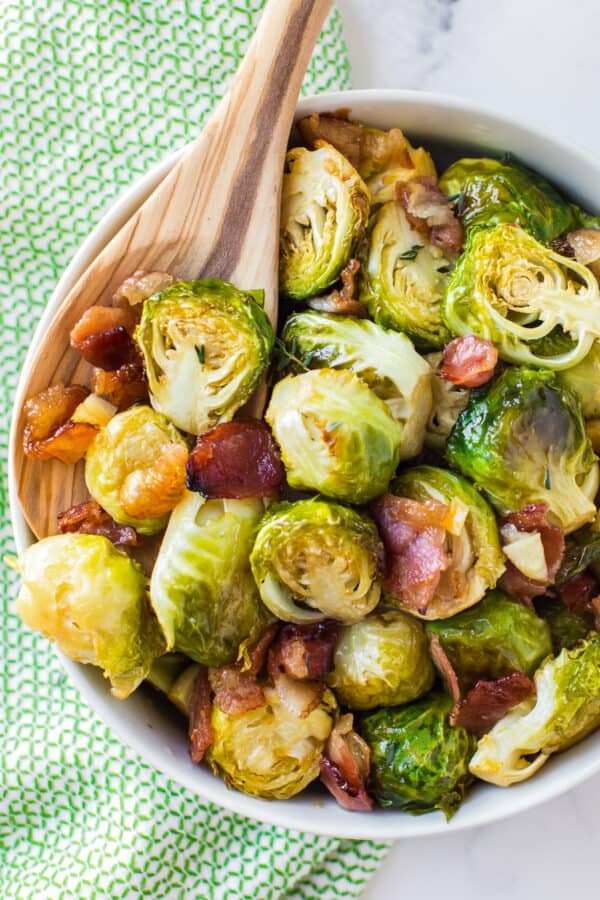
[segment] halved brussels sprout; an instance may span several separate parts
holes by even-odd
[[[359,299],[365,304],[376,323],[385,327],[405,332],[420,350],[442,348],[452,337],[442,318],[441,307],[450,271],[457,257],[429,243],[410,223],[400,203],[390,201],[379,208],[370,219],[368,248],[363,263],[363,275]]]
[[[511,367],[472,396],[468,406],[460,416],[449,439],[446,453],[448,460],[479,487],[502,515],[533,503],[545,503],[558,519],[564,532],[570,532],[594,519],[596,512],[593,499],[598,488],[598,465],[585,429],[579,405],[570,392],[562,387],[553,372]]]
[[[267,618],[250,571],[249,556],[263,510],[262,502],[256,499],[236,500],[206,500],[196,493],[188,493],[173,512],[153,570],[150,589],[151,602],[165,634],[168,649],[180,650],[195,661],[211,666],[225,665],[236,659],[240,642],[259,636]]]
[[[472,485],[464,478],[450,471],[430,466],[418,466],[405,471],[392,483],[391,490],[396,496],[405,497],[421,502],[432,500],[449,505],[453,503],[462,509],[462,526],[455,535],[447,532],[445,550],[448,560],[448,566],[441,574],[439,583],[434,596],[421,617],[427,619],[445,619],[479,602],[489,588],[493,588],[505,569],[496,520],[491,508]],[[386,593],[386,602],[403,609],[402,598]],[[414,606],[407,606],[406,611],[417,616]]]
[[[379,601],[380,587],[376,580],[383,556],[383,548],[375,525],[368,517],[354,510],[323,499],[315,498],[292,503],[286,502],[274,504],[264,517],[251,556],[252,571],[263,601],[270,611],[280,619],[301,624],[322,620],[328,617],[347,622],[357,621],[371,611]]]
[[[299,793],[319,776],[321,759],[326,741],[331,731],[336,704],[331,691],[326,690],[319,706],[302,718],[290,710],[275,688],[263,687],[267,705],[236,715],[227,715],[214,704],[211,720],[215,740],[207,750],[206,758],[216,774],[220,775],[228,786],[262,799],[287,799]]]
[[[600,726],[600,633],[594,632],[570,649],[564,649],[559,656],[548,660],[535,675],[536,695],[524,701],[508,713],[479,742],[469,767],[472,774],[481,779],[503,787],[528,779],[543,766],[551,754],[564,750],[585,737]]]
[[[579,363],[558,373],[559,381],[573,392],[580,401],[582,412],[585,418],[600,418],[600,341],[596,340],[587,354]]]
[[[356,504],[366,503],[385,490],[398,464],[403,429],[392,415],[387,405],[354,373],[342,370],[322,369],[284,378],[275,386],[265,417],[280,448],[290,487],[318,491],[333,498]]]
[[[577,225],[578,219],[573,208],[565,201],[551,184],[538,174],[515,162],[484,158],[463,158],[452,164],[440,178],[440,187],[449,196],[459,196],[461,200],[458,210],[465,229],[508,223],[520,225],[542,242],[548,243]]]
[[[154,661],[146,679],[152,686],[166,695],[168,695],[180,676],[190,665],[190,661],[183,653],[166,653]]]
[[[56,642],[63,653],[78,662],[99,666],[110,681],[112,693],[121,700],[130,695],[148,674],[155,658],[165,651],[164,641],[147,601],[147,581],[140,567],[103,536],[73,533],[48,537],[28,547],[21,555],[15,567],[21,573],[22,583],[16,606],[18,613],[27,626],[41,632],[48,639]]]
[[[439,371],[443,361],[443,352],[429,353],[425,357],[432,369],[432,408],[426,424],[424,443],[427,448],[439,452],[445,448],[448,438],[459,416],[469,401],[470,389],[461,385],[456,385],[440,376]]]
[[[144,302],[142,318],[136,332],[136,339],[144,358],[152,406],[165,415],[179,428],[193,434],[200,434],[217,423],[231,420],[238,409],[250,398],[269,362],[274,340],[272,327],[262,307],[263,291],[240,291],[227,282],[214,279],[175,283]]]
[[[479,679],[493,680],[516,671],[531,675],[545,658],[553,652],[549,627],[533,610],[510,598],[500,591],[491,591],[474,607],[444,621],[428,623],[426,627],[428,634],[436,635],[456,674],[463,694],[468,692]]]
[[[512,363],[557,369],[565,369],[581,361],[590,350],[595,339],[600,336],[600,286],[589,269],[543,245],[520,227],[501,223],[493,228],[478,229],[471,233],[464,252],[450,277],[443,305],[443,318],[452,332],[458,335],[474,334],[495,343],[501,358]],[[564,340],[556,340],[556,331]]]
[[[317,295],[335,282],[356,251],[357,245],[364,233],[368,217],[370,198],[368,189],[349,161],[332,146],[323,141],[318,141],[313,152],[300,147],[289,151],[286,160],[288,170],[283,178],[280,236],[280,290],[287,296],[296,300],[301,300]]]
[[[307,312],[294,315],[287,320],[282,337],[289,351],[294,353],[308,368],[348,369],[355,372],[389,407],[393,415],[403,425],[400,459],[409,458],[418,454],[422,448],[426,422],[431,410],[431,387],[432,375],[430,367],[415,350],[410,340],[403,334],[385,330],[370,321],[340,316]]]
[[[365,710],[380,706],[393,706],[407,703],[428,692],[434,684],[434,672],[423,627],[417,620],[397,610],[388,610],[369,615],[361,621],[344,627],[341,632],[334,651],[334,669],[326,680],[341,703],[353,710]]]
[[[87,452],[85,466],[85,479],[90,494],[118,523],[132,526],[139,534],[148,535],[156,533],[164,528],[168,520],[168,513],[155,517],[137,518],[127,514],[123,501],[122,490],[127,479],[134,473],[149,467],[157,460],[166,445],[175,444],[182,446],[187,452],[187,446],[183,437],[165,417],[147,406],[139,405],[117,414],[110,421],[98,434]]]
[[[382,807],[393,807],[414,814],[423,814],[440,808],[449,820],[463,802],[467,787],[472,780],[468,768],[469,760],[476,746],[476,738],[460,726],[453,727],[448,723],[453,701],[444,695],[434,693],[403,708],[381,709],[364,717],[358,729],[371,749],[371,783],[375,798]]]
[[[560,599],[547,595],[534,599],[536,611],[549,627],[552,640],[553,651],[555,655],[559,654],[563,649],[572,647],[595,628],[594,615],[590,612],[578,612],[567,608]]]

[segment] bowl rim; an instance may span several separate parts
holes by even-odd
[[[290,811],[291,802],[268,802],[231,790],[223,791],[223,783],[204,769],[184,769],[170,754],[153,746],[144,727],[132,728],[120,709],[110,702],[105,681],[99,691],[97,679],[90,677],[90,668],[74,662],[56,650],[66,673],[85,701],[118,738],[156,770],[192,791],[202,800],[264,823],[344,839],[366,839],[379,840],[449,834],[498,821],[550,800],[571,789],[600,771],[600,754],[550,780],[524,782],[529,789],[524,792],[512,788],[514,799],[497,810],[493,801],[481,810],[470,812],[468,800],[448,825],[439,812],[423,817],[412,817],[400,812],[380,811],[370,814],[344,813],[344,817],[338,815],[330,822],[318,812],[323,803],[311,804],[312,812],[304,814],[304,807]],[[164,157],[145,174],[137,178],[107,207],[62,274],[40,318],[21,368],[13,402],[8,451],[8,489],[11,520],[16,547],[19,553],[34,541],[19,505],[12,462],[16,436],[14,411],[24,403],[24,374],[31,365],[33,354],[52,316],[80,274],[141,201],[154,189],[185,150],[185,146]],[[499,112],[490,111],[476,102],[440,93],[393,89],[363,89],[322,93],[302,98],[298,103],[296,118],[311,112],[381,103],[402,106],[406,109],[433,107],[465,114],[500,129],[509,129],[568,156],[600,175],[600,163],[591,153],[556,135]],[[484,785],[493,798],[492,786]]]

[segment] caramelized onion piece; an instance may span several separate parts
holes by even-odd
[[[70,418],[89,393],[88,389],[80,385],[65,386],[59,383],[50,387],[29,399],[24,405],[25,423],[23,438],[23,448],[26,456],[43,460],[57,459],[69,465],[81,459],[97,433],[98,428],[87,423],[72,423]]]
[[[120,410],[124,410],[135,403],[148,401],[148,387],[144,368],[141,363],[132,363],[121,366],[116,371],[106,371],[100,368],[94,369],[92,379],[92,387],[95,394],[104,396]]]
[[[473,335],[455,338],[444,349],[442,366],[439,373],[440,377],[454,384],[471,388],[483,385],[493,377],[498,358],[498,352],[494,344],[490,341],[479,338]]]
[[[353,718],[351,714],[346,714],[340,718],[334,727],[327,742],[324,756],[321,761],[321,781],[343,808],[352,811],[370,811],[373,807],[373,803],[366,790],[366,785],[370,770],[370,751],[368,745],[353,729]]]
[[[199,666],[198,672],[195,679],[192,694],[189,727],[190,753],[193,763],[198,764],[202,761],[204,754],[215,738],[211,723],[211,709],[210,688],[208,678],[208,672],[206,666]]]
[[[94,534],[107,537],[116,547],[135,546],[139,544],[137,533],[132,527],[118,524],[112,518],[96,501],[91,500],[72,507],[58,515],[58,526],[60,533],[73,532],[84,534]]]
[[[185,468],[188,456],[186,448],[175,442],[164,444],[160,454],[154,462],[146,468],[133,471],[127,477],[120,488],[119,500],[126,514],[134,518],[157,518],[171,511],[183,497],[185,490]]]
[[[589,267],[595,276],[600,280],[600,229],[584,228],[569,233],[566,238],[568,244],[572,249],[575,259],[580,263]]]
[[[455,705],[450,715],[450,724],[464,727],[468,731],[480,737],[489,731],[512,708],[536,692],[535,686],[531,679],[523,673],[518,671],[491,681],[479,680],[464,699]]]
[[[159,271],[148,272],[144,270],[138,270],[120,285],[113,296],[113,302],[118,303],[124,302],[132,306],[139,304],[170,285],[174,282],[174,278],[168,273]]]
[[[564,552],[565,542],[563,529],[549,523],[547,518],[548,506],[542,503],[528,505],[519,510],[510,513],[504,520],[503,526],[512,524],[518,531],[527,533],[538,532],[543,545],[548,574],[547,580],[541,581],[536,581],[524,575],[510,560],[506,559],[506,570],[502,578],[502,585],[507,592],[512,594],[527,602],[546,593],[547,587],[552,584],[561,564]]]
[[[187,487],[202,494],[208,498],[225,498],[240,499],[252,497],[278,497],[284,480],[285,474],[278,449],[267,427],[262,421],[251,420],[232,422],[218,425],[198,437],[196,445],[189,457],[187,465]]]

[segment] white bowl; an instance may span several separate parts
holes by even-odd
[[[185,726],[154,694],[141,690],[124,702],[113,699],[99,670],[61,658],[67,674],[103,721],[147,762],[203,798],[250,817],[281,826],[345,838],[389,839],[449,833],[505,818],[558,795],[600,771],[600,731],[563,754],[555,757],[531,780],[507,789],[478,783],[449,825],[439,812],[417,818],[397,811],[377,811],[369,814],[344,812],[327,793],[317,788],[289,801],[266,802],[230,790],[206,768],[191,765]],[[357,119],[384,128],[399,126],[410,136],[426,143],[455,143],[460,154],[508,151],[543,174],[591,212],[600,212],[600,163],[566,142],[483,110],[467,101],[426,93],[389,90],[334,93],[303,99],[298,106],[298,116],[348,107]],[[32,354],[57,307],[89,263],[165,175],[178,156],[174,153],[138,181],[111,207],[82,246],[60,280],[40,322],[24,364],[24,373],[31,364]],[[9,471],[10,502],[15,540],[20,552],[33,541],[19,507],[13,473]],[[15,409],[23,404],[22,380],[15,397]],[[12,460],[12,444],[21,437],[11,432],[9,456]]]

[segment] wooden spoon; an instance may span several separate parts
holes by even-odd
[[[88,268],[64,300],[42,338],[17,395],[24,400],[56,382],[90,384],[91,368],[69,345],[69,333],[85,310],[95,304],[110,305],[116,286],[137,269],[168,271],[179,279],[220,277],[243,289],[265,289],[265,309],[276,326],[280,192],[285,153],[302,79],[332,0],[269,0],[247,53],[228,90],[201,133],[161,183]],[[38,539],[56,532],[57,514],[87,498],[83,462],[71,467],[57,461],[43,462],[24,456],[22,444],[24,421],[22,403],[14,421],[13,470],[19,499],[26,521]]]

